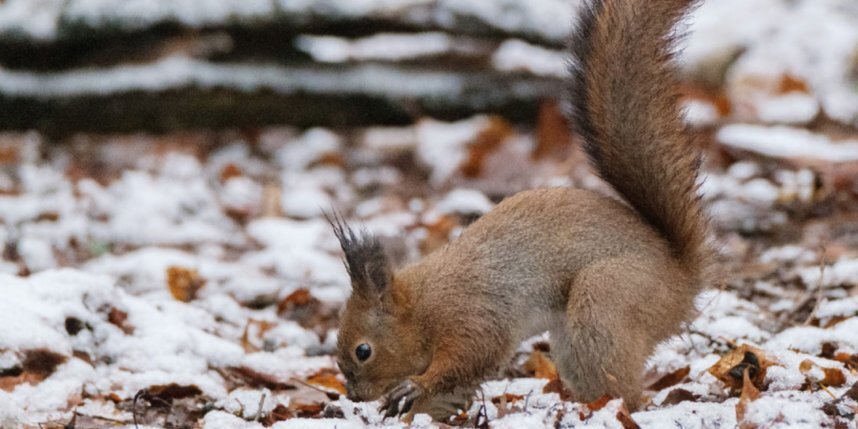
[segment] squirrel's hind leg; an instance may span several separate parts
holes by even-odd
[[[607,394],[617,398],[622,397],[630,410],[636,410],[640,404],[644,367],[656,344],[665,334],[667,326],[658,308],[660,295],[665,294],[664,278],[649,265],[631,256],[630,258],[615,258],[594,263],[580,271],[570,289],[566,315],[561,326],[555,326],[551,333],[553,345],[552,353],[560,375],[572,390],[576,400],[588,402]]]

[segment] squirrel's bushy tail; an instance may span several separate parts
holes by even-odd
[[[588,2],[582,7],[580,20],[571,44],[571,118],[585,142],[585,150],[598,173],[650,224],[666,238],[683,266],[697,276],[702,276],[710,256],[706,242],[707,224],[697,193],[697,175],[699,159],[684,131],[677,104],[677,83],[672,58],[676,23],[695,4],[694,0],[598,0]]]

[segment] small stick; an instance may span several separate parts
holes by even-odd
[[[826,249],[824,245],[820,245],[820,260],[819,265],[820,275],[818,283],[817,281],[816,299],[814,305],[803,324],[803,326],[808,326],[812,320],[814,315],[818,311],[823,295],[823,284],[825,269],[825,257]]]
[[[267,393],[263,392],[260,397],[259,403],[258,405],[258,409],[255,420],[258,422],[261,420],[263,407],[265,399],[266,399],[266,394]]]

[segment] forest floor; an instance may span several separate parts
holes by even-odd
[[[34,133],[0,135],[0,239],[4,244],[0,281],[0,427],[75,427],[336,428],[406,425],[396,419],[383,420],[374,403],[353,403],[344,397],[343,379],[333,359],[338,311],[350,292],[336,240],[322,213],[334,207],[352,221],[381,236],[401,264],[442,246],[505,196],[529,187],[576,186],[610,192],[590,171],[555,106],[547,103],[534,127],[517,128],[498,118],[481,116],[450,124],[425,119],[411,127],[338,131],[277,128],[237,132],[99,136],[81,135],[54,143]],[[858,165],[853,130],[819,119],[802,127],[713,124],[698,126],[699,145],[706,155],[702,193],[719,248],[719,280],[698,298],[699,315],[680,335],[660,347],[648,365],[645,407],[632,414],[610,397],[588,404],[574,403],[556,379],[547,335],[524,342],[507,368],[481,386],[472,405],[449,424],[498,428],[545,427],[816,427],[858,428]],[[426,416],[416,416],[413,427],[431,426]]]

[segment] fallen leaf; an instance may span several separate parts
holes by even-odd
[[[617,420],[621,423],[624,429],[640,429],[640,427],[632,417],[624,402],[620,408],[616,416]]]
[[[701,398],[699,396],[686,389],[681,388],[677,388],[670,391],[660,406],[665,407],[670,405],[674,405],[686,401],[697,401]]]
[[[509,394],[505,394],[500,396],[492,398],[491,402],[497,406],[497,417],[499,419],[511,414],[522,411],[521,407],[515,404],[516,401],[525,398],[522,396]]]
[[[527,361],[524,363],[523,368],[528,374],[532,374],[533,377],[551,380],[557,379],[559,377],[556,367],[552,361],[546,357],[546,355],[540,351],[536,350],[531,353],[531,354]]]
[[[184,302],[189,302],[195,299],[198,291],[204,286],[206,281],[200,276],[196,270],[178,266],[170,266],[167,270],[167,284],[170,292],[175,299]]]
[[[238,166],[233,163],[229,163],[221,169],[219,180],[220,178],[221,183],[225,183],[230,179],[243,176],[241,170]]]
[[[848,368],[852,371],[858,371],[858,354],[851,354],[843,352],[835,353],[834,360],[838,361],[844,364]]]
[[[163,385],[155,385],[151,386],[145,390],[146,394],[151,398],[157,398],[167,402],[172,402],[173,400],[186,398],[201,395],[202,393],[201,389],[194,385],[181,385],[174,383]]]
[[[686,366],[675,371],[662,377],[658,380],[650,385],[648,389],[657,391],[673,386],[680,383],[689,375],[690,371],[690,367]]]
[[[336,167],[345,168],[347,164],[346,160],[343,155],[337,152],[326,152],[321,154],[319,158],[311,163],[308,167],[309,168],[320,166],[331,166]]]
[[[550,393],[555,393],[559,394],[561,401],[572,401],[574,396],[571,391],[571,390],[567,388],[561,379],[557,378],[548,382],[543,388],[543,393],[547,394]]]
[[[679,91],[684,100],[698,100],[713,105],[716,109],[720,117],[725,117],[730,115],[733,109],[732,102],[727,94],[722,90],[711,90],[697,86],[681,85]]]
[[[306,382],[311,385],[316,387],[335,392],[341,395],[346,395],[346,389],[344,383],[338,379],[336,370],[325,368],[307,378]]]
[[[480,131],[468,148],[468,156],[460,167],[464,176],[470,178],[478,177],[482,173],[484,160],[493,152],[498,149],[507,138],[513,134],[513,130],[511,125],[503,119],[499,117],[492,117],[485,128]]]
[[[295,386],[284,382],[272,375],[262,373],[247,367],[242,366],[240,367],[231,367],[227,368],[228,373],[242,379],[245,383],[251,387],[264,387],[273,391],[282,390],[291,390],[295,389]]]
[[[593,412],[598,411],[605,407],[610,401],[614,399],[611,395],[604,395],[599,398],[591,402],[586,405],[588,409]]]
[[[431,253],[449,242],[451,233],[455,227],[459,226],[459,223],[454,216],[448,215],[441,215],[435,222],[424,226],[427,232],[426,236],[419,245],[420,251],[425,255]]]
[[[324,407],[323,403],[318,403],[302,404],[294,404],[289,407],[296,412],[297,417],[302,418],[311,418],[316,417],[323,411]]]
[[[737,421],[740,425],[740,427],[744,427],[744,420],[749,404],[759,398],[760,392],[754,385],[749,375],[751,368],[745,367],[743,371],[743,379],[742,388],[739,400],[736,406],[736,413]]]
[[[240,342],[246,353],[250,353],[255,352],[260,350],[260,347],[255,346],[250,340],[251,330],[252,326],[256,328],[255,333],[256,337],[260,338],[268,331],[277,325],[271,322],[249,319],[243,331]]]
[[[539,109],[536,128],[536,145],[533,150],[532,155],[532,159],[542,159],[548,156],[566,153],[571,149],[573,138],[573,134],[564,114],[562,112],[559,103],[555,100],[550,100],[542,103]]]
[[[277,422],[287,420],[295,417],[295,413],[287,407],[279,403],[275,408],[270,411],[263,420],[263,425],[267,427],[272,425]]]
[[[513,403],[524,399],[524,395],[518,395],[507,393],[502,394],[504,395],[497,396],[491,399],[491,402],[496,405],[503,403]]]
[[[768,358],[762,350],[753,347],[746,344],[742,344],[723,356],[716,364],[709,368],[709,373],[716,377],[732,389],[737,390],[743,388],[744,373],[747,368],[750,379],[758,389],[763,389],[765,376],[767,368],[776,363]]]
[[[777,92],[780,94],[784,94],[792,92],[810,93],[811,92],[808,84],[803,80],[794,76],[786,74],[782,76],[778,86]]]
[[[823,367],[815,363],[809,359],[805,359],[800,363],[799,368],[800,372],[806,377],[808,381],[814,384],[820,384],[827,387],[839,387],[846,383],[846,377],[840,369]],[[814,371],[817,368],[822,374],[821,378],[819,373]]]
[[[69,357],[47,349],[34,349],[25,352],[20,364],[0,370],[0,390],[11,391],[21,384],[29,384],[34,385],[42,382],[55,372],[56,368],[67,361]]]
[[[108,322],[118,327],[126,334],[130,335],[134,333],[134,328],[126,323],[128,317],[127,313],[116,308],[115,307],[111,307],[108,313],[107,318]]]

